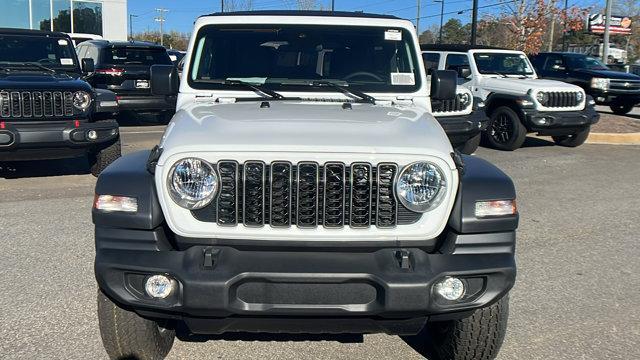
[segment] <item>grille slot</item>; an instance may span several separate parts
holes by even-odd
[[[466,106],[462,100],[463,94],[457,94],[456,99],[442,100],[432,100],[432,110],[434,113],[451,112],[461,112],[467,109],[471,105],[470,101]]]
[[[25,91],[12,91],[0,90],[0,115],[4,118],[31,118],[54,117],[72,117],[74,114],[73,99],[73,92]]]
[[[569,107],[574,107],[579,105],[578,96],[578,92],[545,92],[548,96],[548,100],[542,104],[546,107],[552,108]]]
[[[423,215],[413,212],[400,205],[395,196],[394,181],[398,171],[398,165],[390,163],[382,163],[376,166],[366,163],[354,163],[349,166],[339,162],[328,162],[323,165],[312,162],[302,162],[295,164],[284,161],[278,161],[268,164],[258,161],[250,161],[240,164],[231,160],[223,160],[216,163],[220,179],[220,189],[217,197],[212,204],[202,209],[192,211],[193,217],[204,222],[214,222],[221,226],[236,226],[242,224],[249,227],[269,225],[275,228],[287,228],[294,226],[301,228],[314,228],[320,226],[327,228],[339,228],[347,226],[354,228],[367,228],[373,226],[385,228],[416,223]]]

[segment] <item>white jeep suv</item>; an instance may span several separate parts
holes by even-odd
[[[517,51],[479,46],[457,45],[422,45],[423,55],[427,68],[453,70],[458,73],[459,83],[469,88],[475,96],[485,101],[487,114],[490,118],[490,123],[485,132],[485,138],[490,145],[500,150],[515,150],[523,144],[527,133],[531,132],[552,137],[556,144],[573,147],[583,144],[590,132],[590,126],[598,121],[599,117],[594,108],[595,102],[580,87],[559,81],[539,79],[527,56],[522,51]]]

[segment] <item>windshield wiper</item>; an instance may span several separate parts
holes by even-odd
[[[223,84],[228,85],[238,85],[243,86],[250,89],[268,96],[272,98],[272,99],[281,100],[285,99],[285,96],[269,89],[267,89],[259,85],[255,85],[250,83],[239,80],[232,80],[228,79],[220,82]]]
[[[346,86],[340,85],[336,83],[329,81],[313,81],[308,85],[316,87],[329,87],[342,93],[346,95],[354,96],[360,98],[360,102],[375,104],[377,100],[373,97],[357,90],[350,89]]]
[[[57,71],[51,68],[45,66],[36,62],[27,62],[24,64],[28,65],[35,66],[43,70],[50,71],[48,72],[56,73]]]

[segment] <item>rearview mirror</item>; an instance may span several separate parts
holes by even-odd
[[[95,64],[93,59],[91,58],[84,58],[81,60],[81,64],[82,70],[84,73],[91,73],[95,71]]]
[[[471,70],[469,66],[468,65],[466,66],[460,66],[458,72],[459,77],[463,79],[469,79],[471,76]]]
[[[176,95],[178,92],[179,83],[177,71],[175,65],[157,65],[151,65],[151,92],[155,95]]]
[[[457,83],[457,78],[458,74],[454,71],[450,70],[436,70],[432,72],[431,81],[431,91],[430,95],[432,99],[437,100],[446,100],[455,99],[456,95]]]

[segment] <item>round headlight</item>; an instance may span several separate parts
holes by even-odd
[[[464,107],[467,107],[471,102],[471,96],[467,93],[463,93],[458,95],[461,102]]]
[[[191,210],[200,209],[208,205],[213,199],[218,191],[219,185],[218,175],[211,165],[205,161],[197,158],[186,158],[176,162],[170,172],[168,180],[168,188],[173,201],[182,207]]]
[[[539,103],[544,105],[544,104],[548,102],[549,98],[549,96],[547,93],[543,92],[540,92],[536,94],[536,99]]]
[[[87,109],[91,103],[91,95],[84,91],[78,91],[73,94],[73,106],[78,109],[83,111]]]
[[[583,101],[584,96],[582,92],[577,92],[576,95],[576,99],[579,103]]]
[[[407,209],[417,212],[425,212],[434,208],[439,205],[444,196],[446,187],[446,180],[442,172],[438,166],[429,162],[417,162],[408,165],[401,171],[396,184],[396,192],[400,201]]]

